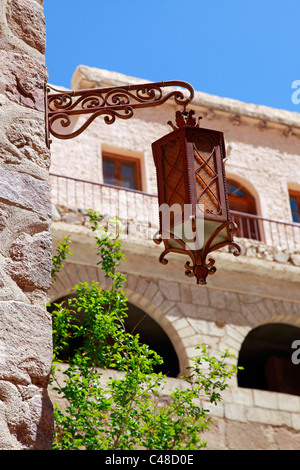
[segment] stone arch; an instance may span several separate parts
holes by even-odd
[[[165,315],[164,310],[160,308],[163,301],[163,297],[158,284],[154,281],[138,275],[129,274],[127,283],[124,289],[130,303],[147,314],[150,318],[154,320],[165,333],[173,347],[178,359],[179,369],[178,376],[186,374],[186,368],[189,364],[189,360],[182,340],[180,334],[173,325],[169,318]],[[58,276],[57,281],[51,288],[49,292],[49,303],[53,302],[58,299],[65,297],[71,294],[75,285],[80,282],[89,282],[94,281],[99,282],[99,285],[105,288],[107,282],[101,269],[91,266],[80,265],[68,262]]]
[[[238,372],[238,386],[243,387],[292,394],[300,396],[300,369],[298,365],[292,361],[293,350],[292,345],[295,340],[300,340],[300,318],[295,315],[275,315],[261,322],[251,330],[249,332],[244,339],[239,354],[238,365],[244,367],[244,370]]]

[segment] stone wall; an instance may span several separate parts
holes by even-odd
[[[231,388],[222,393],[222,401],[216,406],[211,404],[203,397],[199,398],[201,405],[208,410],[213,422],[209,430],[204,432],[203,439],[207,444],[208,450],[294,450],[299,448],[300,440],[299,432],[300,428],[299,413],[300,397],[274,393],[260,390],[240,389],[231,384]],[[185,389],[187,385],[181,379],[168,378],[157,397],[163,403],[170,401],[170,391],[176,388]],[[120,379],[123,374],[113,369],[99,371],[101,375],[101,384],[104,388],[110,377]],[[50,390],[50,394],[54,402],[63,410],[67,403],[55,390]],[[57,373],[60,382],[67,378],[63,374],[66,366],[61,364]]]
[[[52,357],[51,330],[51,319],[46,310],[46,292],[49,287],[51,276],[51,244],[50,225],[51,217],[50,186],[48,182],[50,155],[45,142],[44,99],[44,87],[47,77],[44,58],[45,46],[45,25],[42,0],[2,0],[0,4],[0,140],[1,144],[0,165],[0,377],[0,449],[14,449],[45,450],[51,448],[53,427],[52,406],[47,393],[47,387]]]

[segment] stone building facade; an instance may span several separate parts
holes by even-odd
[[[53,422],[52,404],[47,390],[52,358],[51,318],[46,309],[47,293],[51,280],[51,193],[49,179],[50,153],[45,142],[44,87],[48,77],[44,58],[45,44],[45,24],[42,0],[3,0],[0,4],[0,54],[1,58],[0,85],[0,139],[1,143],[0,160],[0,281],[0,450],[18,449],[43,450],[50,449],[52,444]]]
[[[299,271],[300,259],[299,226],[292,223],[296,214],[291,203],[297,200],[300,189],[299,158],[300,114],[242,103],[197,92],[192,107],[202,117],[201,126],[224,131],[227,148],[226,174],[251,200],[253,218],[234,213],[240,226],[242,255],[236,259],[225,249],[215,255],[217,271],[206,286],[198,286],[184,275],[182,257],[173,255],[165,267],[157,263],[161,249],[150,239],[157,225],[156,179],[150,143],[170,131],[166,121],[174,118],[175,106],[169,102],[157,109],[141,111],[128,121],[117,121],[111,127],[97,119],[77,140],[61,141],[53,138],[51,149],[51,175],[49,180],[50,154],[45,141],[44,86],[48,79],[44,61],[45,29],[42,0],[2,0],[0,8],[0,51],[2,63],[0,74],[0,137],[1,141],[0,186],[0,398],[0,449],[50,449],[53,429],[52,405],[47,389],[52,360],[51,319],[46,309],[46,300],[54,301],[67,295],[78,281],[98,280],[101,286],[106,284],[101,272],[97,269],[92,235],[86,225],[85,209],[92,207],[106,214],[119,215],[127,228],[135,227],[135,231],[124,239],[127,260],[121,266],[127,277],[126,290],[130,304],[130,316],[135,320],[146,313],[145,327],[141,329],[141,336],[163,354],[171,383],[180,386],[179,374],[183,372],[199,343],[205,343],[216,353],[227,348],[251,369],[251,359],[262,377],[257,384],[255,374],[234,378],[220,405],[211,409],[215,424],[207,438],[210,449],[299,449],[299,365],[291,360],[293,352],[292,342],[300,339],[299,318],[300,314]],[[121,191],[104,183],[104,158],[138,162],[139,191]],[[72,89],[120,85],[141,82],[134,78],[81,66],[74,73]],[[57,283],[49,290],[51,269],[51,236],[54,248],[66,233],[71,235],[74,255],[60,275]]]
[[[52,139],[51,150],[52,159],[51,174],[53,212],[52,233],[54,247],[64,235],[71,234],[73,257],[67,263],[57,282],[50,290],[50,300],[54,301],[70,295],[72,287],[79,281],[96,281],[105,286],[102,272],[96,267],[93,238],[86,224],[85,209],[93,208],[103,214],[118,215],[129,230],[135,227],[123,240],[127,257],[121,268],[127,276],[126,291],[130,305],[129,315],[147,314],[148,326],[140,331],[141,337],[165,354],[170,382],[180,383],[179,375],[184,371],[198,344],[207,344],[213,352],[229,349],[246,368],[245,375],[233,378],[230,390],[225,393],[222,402],[211,410],[215,423],[207,438],[210,449],[298,449],[300,444],[300,366],[292,362],[292,342],[300,339],[300,227],[293,219],[291,200],[300,188],[300,114],[244,103],[196,92],[191,108],[202,117],[201,126],[224,132],[227,152],[226,173],[232,187],[246,195],[255,209],[248,219],[236,211],[234,217],[241,230],[237,239],[242,248],[242,255],[236,258],[225,249],[215,253],[217,272],[209,278],[206,286],[200,286],[184,275],[182,255],[169,255],[167,265],[163,266],[157,261],[162,249],[151,240],[157,224],[156,176],[150,144],[172,130],[166,123],[174,118],[176,105],[169,102],[157,108],[141,110],[128,121],[117,120],[110,127],[100,118],[95,120],[84,133],[72,140]],[[140,79],[79,65],[72,78],[72,89],[78,89],[143,83]],[[139,169],[139,191],[120,189],[108,184],[105,159],[117,161],[136,161]]]

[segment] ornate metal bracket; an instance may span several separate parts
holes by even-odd
[[[182,81],[168,81],[164,82],[140,84],[121,87],[100,88],[70,91],[64,91],[58,90],[47,85],[45,92],[46,124],[46,136],[48,148],[50,144],[49,138],[50,134],[59,139],[70,139],[75,137],[82,133],[94,120],[98,116],[103,115],[105,124],[112,124],[116,118],[124,119],[128,119],[132,117],[135,109],[157,106],[162,104],[171,98],[174,98],[176,104],[186,107],[192,100],[194,96],[194,88],[189,84]],[[87,120],[74,131],[71,118],[80,115],[87,115]],[[185,88],[190,93],[187,98],[180,89],[175,89],[167,93],[162,93],[164,87],[178,87]]]

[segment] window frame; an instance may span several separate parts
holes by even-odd
[[[255,197],[253,196],[243,184],[229,177],[227,180],[228,187],[227,191],[229,206],[230,210],[246,213],[244,214],[258,215],[257,210]],[[229,189],[230,185],[234,186],[237,190],[232,192]],[[239,209],[235,209],[230,207],[230,202],[232,206],[240,205]],[[242,191],[243,195],[237,193]]]
[[[141,165],[141,162],[139,158],[133,157],[125,156],[118,154],[107,152],[102,152],[102,173],[103,183],[112,186],[124,189],[125,190],[142,191]],[[121,175],[121,164],[127,162],[133,164],[134,172],[134,184],[135,188],[130,188],[116,184],[109,183],[105,183],[104,162],[105,160],[109,161],[113,161],[116,169],[115,178],[118,182],[122,182]]]
[[[289,191],[289,203],[290,208],[291,216],[293,223],[298,223],[299,225],[300,221],[300,191],[290,190]],[[291,199],[296,199],[297,206],[298,212],[297,210],[298,218],[299,220],[297,221],[294,220],[293,215],[294,211],[292,209],[291,203]]]
[[[252,216],[258,216],[256,200],[254,195],[249,191],[245,185],[234,178],[228,176],[227,181],[227,194],[229,207],[229,211],[237,212],[239,214],[233,215],[233,220],[237,223],[238,227],[236,234],[236,236],[260,241],[263,240],[263,228],[259,220],[251,217]],[[231,192],[231,185],[236,189]]]

